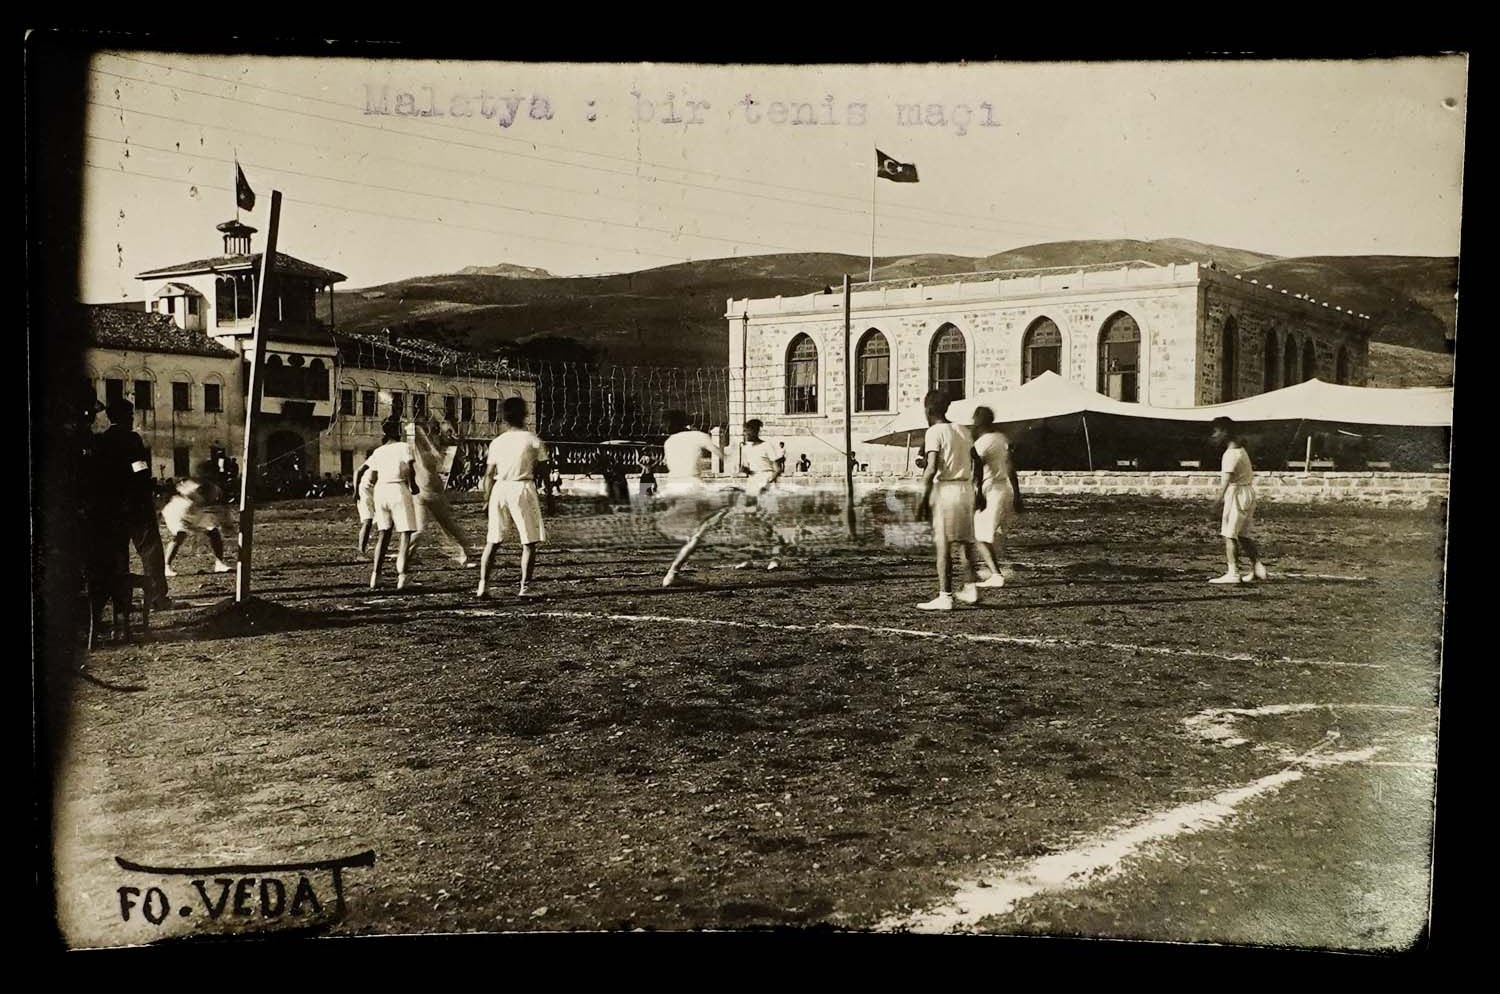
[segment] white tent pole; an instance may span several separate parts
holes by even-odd
[[[1082,421],[1085,437],[1089,468],[1091,473],[1094,469],[1094,464],[1092,456],[1091,442],[1087,424],[1086,413],[1082,414]]]
[[[1304,469],[1304,477],[1310,473],[1310,469],[1312,450],[1312,438],[1311,433],[1307,433]]]

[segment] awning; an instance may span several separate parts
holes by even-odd
[[[1350,425],[1452,427],[1453,388],[1367,388],[1330,384],[1314,379],[1294,386],[1229,403],[1188,408],[1166,408],[1118,401],[1068,381],[1049,370],[1016,389],[986,393],[952,403],[946,413],[951,422],[971,426],[975,407],[988,406],[994,413],[996,424],[1005,425],[1085,414],[1105,414],[1131,419],[1207,423],[1222,415],[1241,423],[1279,421]],[[896,415],[877,435],[865,440],[867,444],[906,445],[921,437],[928,426],[925,413],[919,406]]]

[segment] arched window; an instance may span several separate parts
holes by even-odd
[[[236,277],[236,305],[238,318],[243,319],[253,317],[255,302],[255,290],[253,278],[250,274]]]
[[[932,339],[930,359],[930,387],[944,391],[950,401],[963,399],[965,395],[966,345],[963,334],[952,324],[944,324]]]
[[[1278,388],[1280,371],[1280,357],[1279,338],[1277,332],[1273,329],[1269,329],[1265,332],[1263,366],[1263,392],[1268,392]]]
[[[792,341],[788,349],[786,367],[786,414],[816,413],[818,409],[817,385],[818,381],[818,361],[816,344],[807,334],[799,334]]]
[[[1300,382],[1298,367],[1299,349],[1295,336],[1288,334],[1284,342],[1282,386],[1289,387]]]
[[[1134,318],[1123,312],[1117,312],[1106,321],[1099,339],[1099,364],[1098,391],[1114,399],[1133,403],[1138,401],[1138,384],[1140,341],[1140,330]]]
[[[216,278],[215,285],[216,292],[215,297],[216,321],[221,324],[231,322],[236,318],[235,302],[235,281],[230,277],[221,276]]]
[[[1349,384],[1349,355],[1346,346],[1339,345],[1336,356],[1335,380],[1337,384],[1345,385]]]
[[[327,368],[322,358],[313,358],[308,365],[306,372],[306,395],[309,399],[320,400],[329,400],[329,386]]]
[[[1303,345],[1302,366],[1301,372],[1303,380],[1311,380],[1317,376],[1317,363],[1315,346],[1313,340],[1309,338]]]
[[[890,350],[888,340],[878,329],[871,328],[861,337],[856,354],[856,411],[885,411],[890,409]]]
[[[1047,371],[1062,374],[1062,336],[1055,322],[1048,318],[1040,318],[1032,324],[1023,337],[1022,350],[1022,383],[1026,382]]]
[[[1220,402],[1228,402],[1237,398],[1237,341],[1238,335],[1237,324],[1232,316],[1226,318],[1221,337],[1220,366],[1221,377]]]

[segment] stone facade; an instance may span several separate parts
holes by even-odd
[[[851,295],[850,361],[857,369],[860,344],[874,330],[884,336],[889,348],[889,396],[881,410],[855,410],[851,422],[857,460],[876,471],[899,471],[908,457],[900,448],[861,445],[858,440],[882,433],[898,413],[919,406],[934,377],[933,341],[949,327],[958,330],[964,345],[964,396],[1016,388],[1023,383],[1029,332],[1051,320],[1061,338],[1059,374],[1090,389],[1103,389],[1101,337],[1123,315],[1139,328],[1134,400],[1159,407],[1188,407],[1244,397],[1288,384],[1280,363],[1287,342],[1298,352],[1292,383],[1313,377],[1362,385],[1368,366],[1368,323],[1357,315],[1196,264],[1162,266],[1124,263],[1036,273],[977,274],[860,285]],[[830,291],[793,298],[728,300],[731,443],[748,417],[765,421],[764,436],[785,443],[791,460],[805,453],[819,471],[840,468],[847,392],[842,293]],[[816,346],[815,412],[799,413],[789,410],[789,354],[804,334]],[[1268,339],[1277,342],[1277,370],[1268,380],[1263,369]],[[1313,369],[1303,376],[1302,350],[1310,342],[1314,351]],[[1226,364],[1226,325],[1230,331]]]
[[[404,372],[345,364],[337,369],[336,413],[325,433],[326,449],[319,462],[323,472],[343,474],[351,462],[355,467],[381,443],[381,424],[392,412],[389,398],[401,393],[405,412],[411,413],[413,396],[425,396],[427,411],[451,423],[461,437],[487,440],[499,433],[499,404],[507,397],[523,397],[534,419],[536,410],[535,382],[519,380],[483,379],[437,373]],[[448,397],[457,416],[448,419]],[[374,409],[366,406],[373,393]],[[463,418],[467,407],[470,417]]]
[[[231,353],[215,356],[94,347],[87,350],[85,357],[86,372],[97,397],[104,402],[114,390],[136,406],[134,427],[141,435],[151,453],[152,475],[158,479],[179,477],[184,466],[190,467],[221,453],[236,457],[241,453],[246,404],[240,387],[239,358]],[[185,398],[185,409],[178,409]]]

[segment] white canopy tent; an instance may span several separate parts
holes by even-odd
[[[1242,400],[1193,408],[1164,408],[1118,401],[1067,381],[1048,370],[1015,390],[989,392],[952,403],[948,411],[949,421],[971,426],[975,407],[988,406],[994,413],[996,423],[1003,425],[1094,413],[1136,419],[1206,423],[1222,416],[1241,422],[1294,421],[1320,424],[1431,427],[1452,427],[1453,388],[1368,388],[1330,384],[1316,379]],[[909,445],[928,428],[925,412],[919,406],[902,412],[883,428],[880,434],[865,440],[868,444]]]

